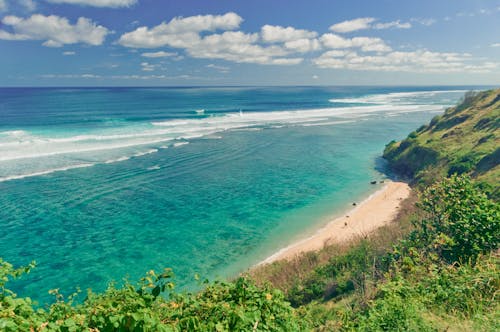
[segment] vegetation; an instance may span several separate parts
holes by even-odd
[[[174,292],[171,280],[172,274],[168,269],[159,276],[152,270],[135,286],[128,283],[119,289],[111,285],[103,294],[94,294],[90,290],[83,304],[74,304],[76,293],[64,300],[57,290],[51,291],[56,297],[56,302],[46,309],[34,309],[32,301],[28,298],[17,298],[13,292],[4,287],[9,277],[16,277],[25,272],[29,272],[30,267],[15,269],[8,263],[1,260],[0,271],[0,331],[253,331],[298,331],[307,330],[307,321],[299,320],[297,314],[284,299],[282,292],[265,287],[256,287],[253,282],[246,278],[239,278],[233,282],[220,282],[208,283],[203,291],[198,294],[179,294]]]
[[[469,330],[496,331],[500,326],[500,312],[496,297],[500,289],[499,256],[497,251],[500,244],[500,206],[489,199],[481,191],[468,177],[454,175],[435,184],[425,190],[414,210],[405,212],[402,217],[414,225],[402,236],[396,230],[396,225],[382,230],[367,239],[363,239],[340,253],[332,255],[329,260],[315,265],[309,273],[297,274],[282,288],[290,302],[296,307],[306,310],[315,330],[321,331],[341,330],[350,331],[404,331]],[[257,277],[263,276],[280,281],[280,273],[290,274],[290,268],[290,264],[278,263],[257,273]],[[310,253],[307,261],[305,257],[300,258],[303,262],[315,260]],[[322,252],[316,254],[316,262],[321,258]],[[396,237],[401,237],[394,245],[390,245]]]
[[[20,298],[6,287],[9,280],[29,272],[35,265],[17,268],[0,259],[0,331],[318,331],[500,331],[500,303],[498,299],[500,287],[500,206],[498,202],[498,129],[500,90],[487,92],[466,94],[462,104],[448,111],[401,142],[389,144],[385,153],[394,169],[413,177],[418,185],[414,195],[402,205],[397,221],[380,229],[375,233],[347,245],[327,247],[318,252],[308,253],[290,262],[278,262],[268,265],[230,282],[204,282],[204,289],[197,294],[177,293],[174,288],[172,271],[167,269],[160,275],[151,270],[136,286],[128,282],[120,289],[112,285],[100,295],[89,291],[82,303],[75,303],[79,291],[65,299],[54,289],[55,303],[45,308],[36,308],[29,298]],[[445,143],[440,145],[432,141],[440,135]],[[455,136],[449,132],[458,129],[462,132]]]
[[[409,134],[407,138],[400,142],[393,141],[386,146],[384,157],[389,161],[391,166],[397,173],[411,178],[422,188],[443,177],[455,174],[468,174],[475,178],[478,182],[489,195],[498,201],[500,197],[500,187],[497,182],[500,177],[500,89],[488,91],[467,93],[460,104],[447,110],[443,115],[436,116],[430,123]]]

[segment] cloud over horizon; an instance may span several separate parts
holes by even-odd
[[[390,29],[410,29],[412,24],[398,19],[384,22],[372,17],[364,17],[343,21],[329,26],[330,32],[321,32],[289,26],[265,24],[254,32],[242,31],[241,27],[244,19],[234,11],[218,15],[196,15],[184,17],[179,16],[152,26],[136,26],[130,31],[121,33],[112,47],[122,46],[130,49],[129,54],[137,53],[137,57],[148,58],[149,62],[141,61],[139,67],[141,71],[155,72],[163,68],[157,63],[168,57],[177,62],[187,58],[198,59],[221,60],[230,62],[265,65],[289,66],[305,63],[319,68],[390,72],[406,72],[449,73],[456,72],[479,73],[491,72],[500,68],[499,61],[491,61],[484,57],[474,57],[464,52],[442,52],[427,49],[422,46],[417,47],[398,45],[393,41],[373,36],[381,30]],[[40,40],[45,47],[59,47],[72,44],[81,44],[95,46],[103,45],[107,36],[115,32],[85,17],[79,17],[73,24],[68,18],[55,15],[34,14],[25,18],[13,15],[4,16],[0,21],[3,26],[0,30],[0,40],[19,41]],[[106,7],[125,7],[135,4],[137,0],[46,0],[54,3],[79,4],[83,2],[87,5]],[[408,21],[427,26],[434,24],[435,20],[413,18]],[[225,66],[212,64],[204,67],[226,72]],[[65,56],[76,55],[75,51],[61,52]],[[369,36],[360,34],[360,30],[371,30]],[[0,9],[7,6],[6,0],[0,0]],[[489,42],[488,47],[498,47],[499,44]],[[149,52],[140,51],[147,48]]]
[[[61,17],[54,15],[46,16],[39,14],[35,14],[26,19],[15,16],[6,16],[0,21],[3,25],[11,27],[14,32],[9,32],[5,30],[0,30],[0,39],[7,40],[44,40],[42,46],[53,47],[60,47],[67,44],[71,44],[82,43],[97,46],[102,44],[109,33],[108,29],[93,22],[89,18],[79,17],[76,24],[72,25],[67,18]]]

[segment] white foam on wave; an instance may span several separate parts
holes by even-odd
[[[162,168],[158,165],[156,165],[146,168],[148,170],[158,170]]]
[[[130,157],[122,156],[124,157],[121,157],[114,159],[107,160],[103,163],[108,164],[119,162],[125,161],[130,159]]]
[[[159,151],[158,149],[149,149],[149,150],[142,152],[136,153],[132,156],[135,157],[139,157],[150,154],[155,153]]]
[[[174,138],[158,138],[145,141],[133,142],[123,142],[125,143],[115,142],[114,144],[100,145],[71,145],[55,146],[48,144],[34,144],[28,149],[6,150],[0,149],[0,161],[7,161],[32,158],[47,157],[65,154],[71,154],[93,152],[140,146],[141,145],[147,145],[165,142],[166,141],[170,141]]]
[[[305,127],[320,126],[336,125],[339,124],[352,123],[357,122],[354,120],[346,120],[342,121],[332,121],[328,122],[312,123],[305,123],[301,125]]]
[[[341,98],[329,99],[329,102],[334,103],[364,104],[416,104],[417,101],[410,99],[416,97],[432,97],[441,94],[460,93],[464,93],[468,90],[432,90],[430,91],[399,92],[388,93],[382,94],[377,94],[369,95],[357,98]],[[450,103],[454,102],[450,99],[446,99]],[[421,103],[426,104],[426,101]],[[447,102],[444,99],[443,102]]]
[[[42,171],[24,174],[11,175],[9,176],[4,177],[0,177],[0,182],[2,182],[32,177],[50,174],[56,172],[66,171],[69,170],[73,169],[90,167],[96,165],[93,163],[88,163],[84,164],[80,164],[69,166],[58,168],[51,169]]]
[[[31,133],[23,130],[13,130],[0,132],[0,171],[4,171],[1,181],[39,175],[81,167],[81,160],[91,160],[92,164],[83,165],[108,164],[119,162],[157,152],[168,147],[168,142],[174,142],[171,147],[180,147],[195,138],[221,138],[220,132],[241,130],[250,131],[259,131],[265,128],[281,128],[289,126],[325,126],[360,121],[374,115],[393,116],[403,113],[424,111],[429,112],[441,112],[446,107],[442,105],[419,104],[414,101],[403,99],[440,93],[463,92],[462,90],[451,90],[449,91],[427,91],[396,93],[368,96],[356,99],[343,99],[344,102],[361,101],[364,105],[353,106],[262,112],[228,113],[224,115],[190,119],[158,121],[126,127],[112,128],[63,137],[56,135]],[[20,168],[12,167],[12,163],[19,163],[28,174],[15,174]],[[49,160],[47,170],[40,170],[39,166],[44,164],[41,160]]]

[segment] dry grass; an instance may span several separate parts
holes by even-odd
[[[298,280],[302,280],[309,276],[314,269],[325,264],[333,257],[345,254],[352,248],[357,245],[363,240],[368,238],[375,249],[383,251],[388,249],[405,235],[409,233],[412,228],[411,219],[420,213],[415,206],[417,199],[417,194],[413,190],[411,195],[401,203],[400,211],[392,223],[379,228],[370,234],[354,239],[348,242],[326,244],[324,248],[318,251],[304,253],[291,260],[282,260],[256,267],[246,273],[259,284],[270,283],[273,287],[278,288],[285,292]]]

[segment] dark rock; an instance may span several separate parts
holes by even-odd
[[[376,184],[378,182],[376,181],[371,181],[370,184]]]

